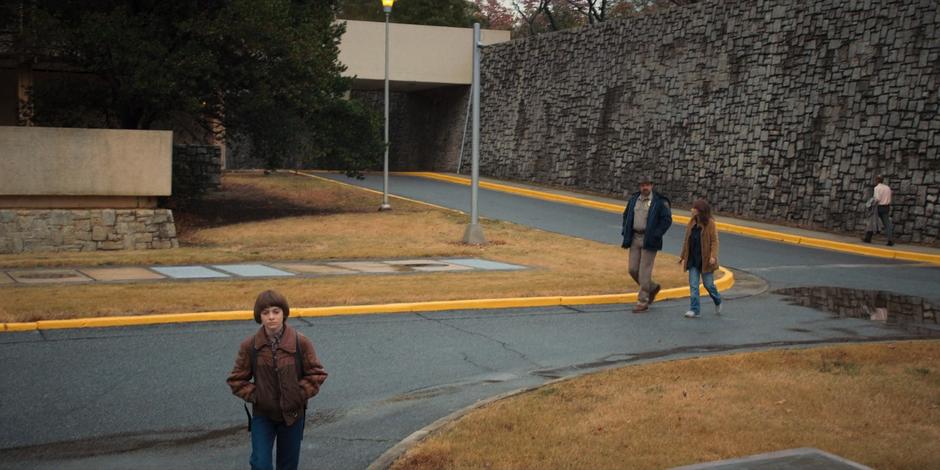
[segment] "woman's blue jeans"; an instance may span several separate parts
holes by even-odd
[[[250,464],[252,470],[273,470],[272,461],[272,451],[276,441],[277,451],[277,470],[294,470],[298,468],[301,443],[304,429],[304,415],[300,416],[292,426],[286,426],[284,422],[278,422],[257,414],[252,418],[251,429],[251,442],[252,446]]]
[[[721,297],[719,292],[714,283],[714,272],[701,272],[697,267],[689,266],[689,276],[690,296],[691,310],[697,314],[700,314],[700,297],[699,290],[700,278],[702,283],[705,287],[716,305],[721,304]]]

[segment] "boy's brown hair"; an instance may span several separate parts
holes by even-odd
[[[261,324],[261,312],[270,307],[279,307],[283,312],[285,322],[289,314],[289,306],[286,297],[279,293],[273,290],[265,290],[258,295],[254,307],[254,318],[257,323]]]

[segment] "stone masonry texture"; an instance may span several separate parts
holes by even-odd
[[[469,86],[448,86],[426,90],[390,93],[389,108],[389,165],[392,170],[405,171],[455,171],[465,124]],[[353,96],[384,117],[384,91],[353,91]],[[467,153],[470,148],[470,129],[468,125],[464,145]]]
[[[179,247],[172,211],[166,209],[53,209],[49,210],[35,209],[0,209],[0,254],[13,254],[27,252],[45,252],[160,249]]]
[[[864,202],[872,195],[872,177],[880,173],[894,190],[893,218],[897,240],[940,246],[940,5],[936,0],[712,0],[659,13],[488,46],[482,52],[481,173],[490,176],[581,189],[624,198],[634,192],[639,174],[648,173],[677,207],[689,207],[695,197],[706,197],[718,212],[801,227],[856,234],[864,230]]]
[[[186,199],[198,196],[206,192],[217,191],[221,189],[221,175],[222,169],[221,150],[218,146],[208,145],[174,145],[172,159],[172,193],[174,197]]]

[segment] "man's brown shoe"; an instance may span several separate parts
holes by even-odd
[[[661,289],[661,285],[658,285],[650,291],[649,296],[649,302],[650,304],[654,302],[657,295],[660,291]]]
[[[648,304],[638,303],[634,306],[633,311],[633,313],[641,313],[646,312],[649,308]]]

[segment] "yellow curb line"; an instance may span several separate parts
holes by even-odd
[[[717,227],[724,231],[773,241],[806,246],[874,257],[940,264],[940,255],[861,246],[848,243],[790,234],[719,222]],[[623,206],[534,190],[495,183],[480,181],[480,187],[529,197],[587,207],[619,214],[623,212]],[[470,180],[466,178],[429,172],[396,172],[395,174],[416,176],[470,186]],[[688,216],[673,215],[673,219],[676,223],[687,224],[689,220]]]
[[[369,305],[298,308],[291,309],[291,317],[321,317],[355,315],[462,310],[540,307],[548,306],[634,303],[637,299],[637,293],[622,294],[503,298],[401,303]],[[93,328],[124,326],[137,326],[158,324],[220,321],[253,320],[253,311],[241,310],[239,311],[226,311],[133,316],[121,316],[58,320],[45,320],[33,322],[3,323],[0,332],[15,332],[43,330]],[[674,299],[688,296],[688,287],[681,287],[662,290],[657,299]],[[720,290],[730,289],[734,284],[733,272],[721,267],[722,275],[715,283]],[[703,294],[707,293],[704,288],[700,288]]]

